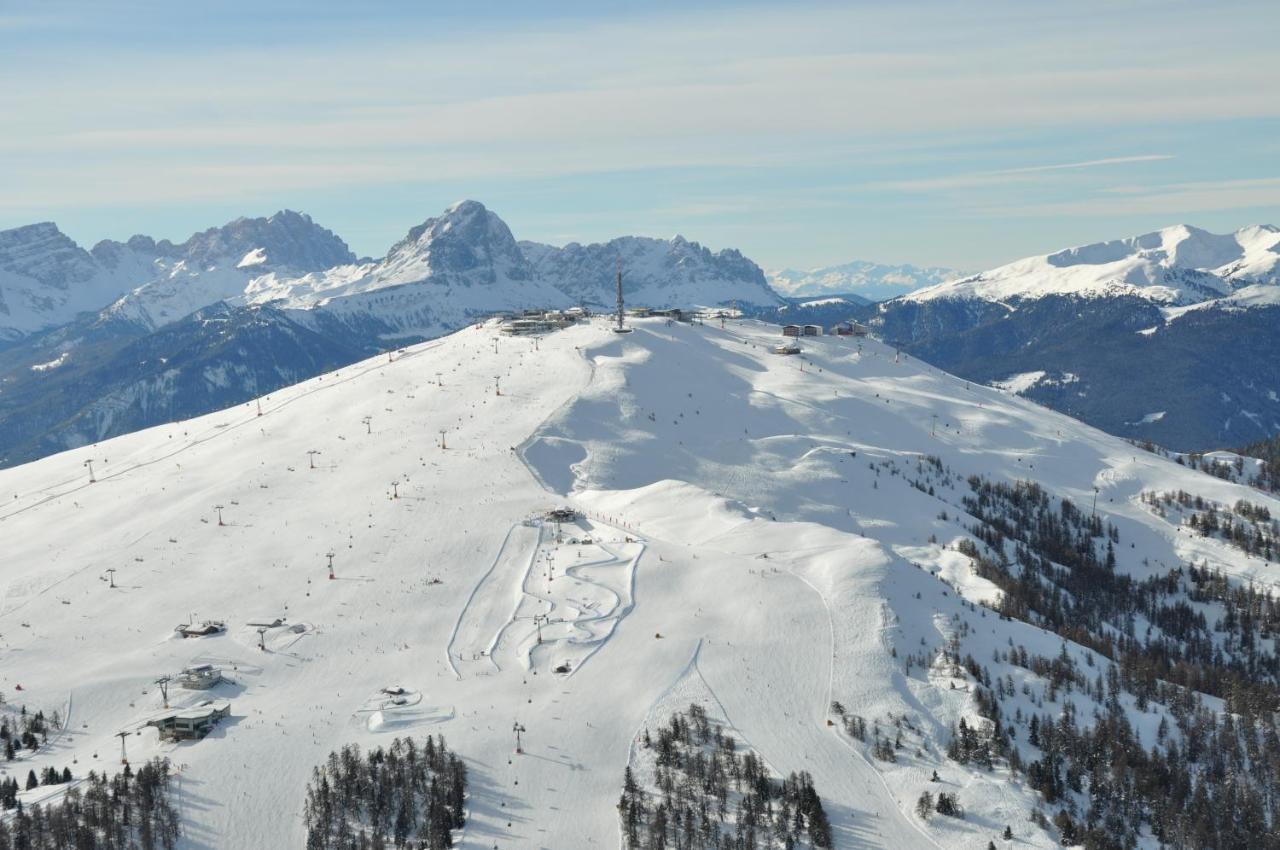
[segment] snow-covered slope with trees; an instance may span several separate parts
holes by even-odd
[[[864,310],[861,316],[887,340],[947,370],[978,382],[1006,384],[1018,377],[1040,372],[1040,380],[1020,383],[1017,392],[1110,432],[1182,451],[1206,451],[1262,439],[1280,430],[1280,228],[1259,224],[1223,236],[1184,226],[1020,260],[990,271],[913,292]]]
[[[132,763],[164,755],[181,777],[173,790],[186,848],[304,846],[306,783],[341,746],[386,747],[395,736],[443,735],[470,772],[461,847],[620,847],[625,768],[648,790],[663,728],[692,702],[777,780],[803,770],[826,811],[834,847],[1050,847],[1085,833],[1156,847],[1155,833],[1201,836],[1198,846],[1275,846],[1273,821],[1254,791],[1275,788],[1276,610],[1256,594],[1274,590],[1273,498],[1160,457],[1016,397],[952,377],[869,339],[806,338],[801,357],[775,356],[776,328],[748,321],[713,327],[640,320],[627,336],[597,320],[534,340],[498,337],[492,323],[345,367],[246,404],[0,471],[0,685],[9,721],[42,711],[50,726],[0,766],[7,776],[117,771],[122,741]],[[201,742],[161,743],[147,722],[165,713],[156,677],[207,662],[227,678],[208,692],[168,688],[173,706],[226,699],[231,715]],[[180,640],[174,624],[224,620],[225,634]],[[18,792],[25,805],[56,802],[68,787],[60,782]],[[681,785],[662,817],[672,824],[701,791]],[[576,508],[581,519],[556,525],[542,517],[558,504]],[[645,848],[663,799],[646,799]]]

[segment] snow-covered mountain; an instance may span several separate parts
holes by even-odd
[[[972,380],[1001,385],[1116,434],[1185,451],[1204,451],[1254,442],[1280,429],[1280,228],[1254,225],[1223,236],[1181,225],[1153,233],[1031,257],[983,273],[917,291],[864,310],[862,315],[883,337],[940,366]]]
[[[906,296],[907,300],[922,302],[942,298],[971,298],[1002,302],[1061,295],[1084,297],[1135,296],[1170,305],[1183,305],[1225,296],[1246,285],[1280,283],[1280,228],[1268,225],[1248,226],[1230,234],[1215,234],[1186,225],[1177,225],[1139,236],[1071,248],[1043,256],[1026,258],[992,270],[923,288]]]
[[[153,329],[175,322],[202,308],[221,302],[236,304],[245,302],[245,293],[262,280],[286,279],[354,262],[356,258],[341,239],[303,214],[286,210],[265,218],[240,218],[228,224],[198,233],[177,246],[163,239],[159,244],[146,237],[134,237],[126,243],[104,242],[94,247],[94,254],[106,262],[118,263],[128,257],[136,264],[149,259],[153,275],[106,309],[111,318],[131,320]]]
[[[909,264],[889,265],[864,261],[853,261],[848,263],[806,270],[784,269],[767,273],[769,282],[777,290],[787,296],[857,295],[872,301],[882,301],[922,288],[948,282],[962,276],[960,272],[942,267],[917,267]]]
[[[1,470],[0,717],[16,730],[38,714],[46,725],[0,761],[4,777],[54,776],[54,783],[17,786],[24,813],[0,812],[5,829],[39,829],[33,806],[56,806],[73,783],[154,757],[170,759],[168,793],[182,826],[178,849],[332,846],[306,834],[326,814],[306,792],[314,770],[349,743],[366,753],[399,737],[447,739],[469,776],[456,847],[651,847],[652,823],[726,836],[755,825],[754,847],[775,849],[822,804],[833,848],[1156,847],[1275,847],[1276,813],[1266,804],[1280,783],[1274,708],[1280,698],[1274,596],[1279,499],[1150,452],[997,389],[965,382],[869,338],[805,337],[801,356],[773,355],[778,328],[749,321],[702,326],[638,320],[624,337],[596,319],[540,339],[498,339],[492,324],[356,363],[238,406]],[[803,806],[744,815],[737,783],[717,802],[726,751],[751,756],[750,786],[805,772],[815,795]],[[228,714],[203,741],[162,742],[154,725],[178,710],[191,718],[206,700],[225,701]],[[684,759],[702,733],[671,722],[692,704],[715,725],[713,753]],[[628,781],[644,804],[639,841],[626,845],[618,804]],[[203,664],[223,678],[206,691],[157,680]],[[224,632],[182,640],[174,624],[220,620]],[[363,822],[394,830],[394,804]],[[548,508],[572,507],[578,519],[550,522]]]
[[[103,242],[87,253],[49,226],[5,235],[7,266],[23,270],[21,291],[0,278],[0,299],[49,307],[35,319],[0,330],[10,336],[0,356],[0,465],[15,463],[151,425],[197,415],[285,385],[375,352],[442,335],[501,311],[612,302],[616,256],[627,266],[627,300],[635,305],[716,304],[737,300],[744,306],[779,303],[756,266],[736,251],[713,252],[685,240],[619,239],[605,245],[554,247],[519,244],[500,217],[476,201],[462,201],[408,231],[382,258],[357,260],[339,238],[300,213],[282,211],[268,218],[239,219],[176,244],[138,236],[125,243]]]
[[[108,245],[101,258],[84,250],[50,222],[0,231],[0,343],[67,322],[83,311],[99,309],[125,292],[132,284],[151,273],[147,259],[128,253],[114,253]]]
[[[734,248],[716,252],[680,236],[667,240],[629,236],[587,245],[572,243],[559,247],[531,242],[519,243],[537,274],[570,297],[576,303],[605,307],[615,302],[617,263],[620,258],[624,273],[625,298],[630,305],[654,307],[720,306],[734,301],[744,306],[769,307],[783,302],[770,287],[762,270]]]
[[[353,320],[372,319],[384,324],[389,331],[405,335],[433,336],[459,327],[479,317],[505,310],[570,306],[567,296],[536,272],[519,247],[506,223],[477,201],[462,201],[415,227],[380,260],[337,267],[296,278],[269,275],[254,280],[244,292],[244,303],[275,306],[291,310],[320,310]]]
[[[138,235],[122,243],[105,239],[86,252],[49,222],[0,232],[0,340],[12,340],[65,324],[83,313],[107,309],[113,317],[138,322],[153,329],[183,318],[199,308],[242,295],[250,281],[264,274],[294,276],[354,261],[354,257],[341,240],[303,214],[284,210],[268,218],[244,218],[198,233],[179,245]]]

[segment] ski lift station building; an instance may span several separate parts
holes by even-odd
[[[161,739],[170,741],[199,740],[207,736],[222,718],[226,718],[230,711],[230,703],[223,701],[211,701],[192,708],[175,710],[148,721],[147,725],[157,728]]]
[[[545,515],[546,520],[553,522],[568,523],[575,522],[579,517],[578,511],[565,505],[548,511]]]
[[[179,687],[190,690],[207,690],[222,681],[221,669],[209,664],[200,665],[184,668],[179,675],[177,680]]]

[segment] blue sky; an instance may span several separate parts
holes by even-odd
[[[478,198],[505,218],[519,239],[597,241],[626,233],[687,236],[714,247],[738,247],[767,268],[819,266],[857,258],[977,269],[1068,245],[1139,233],[1181,221],[1220,231],[1258,222],[1280,223],[1279,3],[1205,3],[699,3],[461,3],[74,3],[17,1],[0,5],[0,228],[51,218],[82,245],[141,232],[174,240],[235,217],[299,208],[344,237],[359,254],[380,255],[410,227],[463,197]]]

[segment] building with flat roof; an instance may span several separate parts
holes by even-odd
[[[148,721],[146,725],[157,728],[161,739],[169,741],[200,740],[207,736],[220,720],[228,716],[230,711],[230,703],[223,701],[211,701],[192,708],[175,710]]]
[[[222,681],[221,669],[209,664],[203,664],[184,668],[176,679],[179,687],[190,690],[205,690],[210,688]]]

